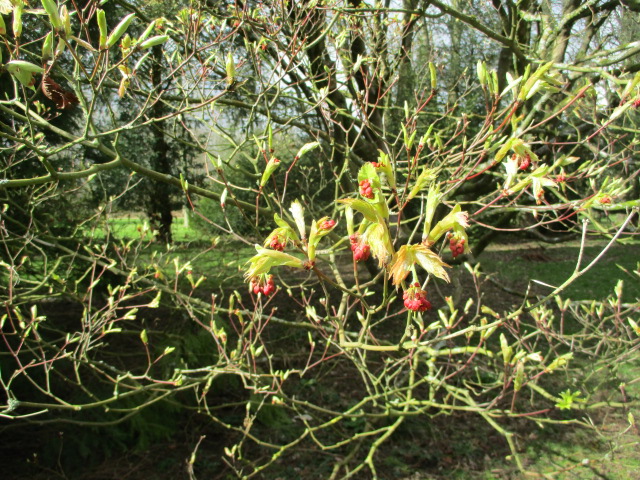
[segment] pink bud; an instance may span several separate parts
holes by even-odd
[[[366,198],[373,199],[374,197],[373,191],[372,189],[371,182],[367,179],[360,181],[359,186],[359,194]]]
[[[331,229],[336,225],[336,221],[332,219],[329,219],[324,221],[319,225],[319,229],[322,230],[329,230]]]

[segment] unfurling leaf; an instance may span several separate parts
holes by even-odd
[[[450,281],[447,273],[443,267],[448,267],[450,266],[444,263],[438,255],[424,245],[421,244],[417,246],[415,253],[415,257],[419,265],[430,274],[448,282]]]
[[[389,233],[385,223],[375,223],[369,226],[362,236],[362,242],[363,242],[369,245],[371,254],[378,260],[379,267],[382,267],[387,264],[389,257],[393,254],[393,249]]]
[[[302,240],[306,240],[306,231],[304,217],[304,209],[302,205],[299,200],[295,200],[290,207],[290,212],[291,212]]]
[[[226,205],[226,201],[228,193],[228,189],[226,188],[224,188],[219,201],[221,208],[224,209]]]
[[[118,92],[119,97],[122,98],[124,97],[129,86],[130,82],[129,78],[125,77],[121,80],[119,87]]]
[[[391,262],[390,271],[392,278],[392,283],[397,287],[406,278],[416,264],[419,265],[430,274],[449,282],[449,278],[444,268],[448,266],[440,258],[437,254],[424,245],[420,244],[414,245],[403,245],[395,254]]]
[[[274,213],[274,220],[278,227],[285,228],[291,228],[288,222],[283,219],[276,213]]]
[[[67,39],[72,36],[70,16],[66,5],[63,5],[60,10],[60,12],[63,28],[64,38]]]
[[[469,226],[467,212],[461,210],[459,203],[449,213],[449,214],[435,225],[428,235],[428,240],[429,244],[433,244],[446,232],[455,228],[462,231]]]
[[[486,65],[483,61],[478,60],[476,67],[476,70],[480,85],[483,87],[486,85],[487,81],[487,70]]]
[[[49,32],[49,34],[45,37],[45,41],[43,42],[42,51],[42,60],[43,64],[47,62],[52,59],[53,59],[54,55],[54,46],[53,44],[54,40],[54,36],[53,32]]]
[[[548,374],[559,368],[566,366],[573,357],[573,353],[568,353],[556,358],[551,363],[545,370]]]
[[[328,217],[326,216],[317,221],[313,221],[311,226],[308,245],[308,258],[311,262],[315,261],[315,251],[320,240],[323,237],[330,233],[336,227],[336,222]]]
[[[640,337],[640,327],[633,319],[629,318],[628,321],[629,324],[635,333],[636,335]]]
[[[40,73],[45,72],[43,68],[28,62],[20,60],[12,60],[5,64],[5,69],[19,81],[23,85],[26,87],[33,87],[35,81],[33,77],[34,73]]]
[[[8,72],[12,74],[18,70],[30,73],[35,73],[39,74],[44,73],[44,68],[26,61],[18,60],[11,60],[5,64],[5,67]]]
[[[107,48],[107,30],[106,15],[103,9],[98,9],[96,13],[96,17],[99,29],[99,47],[101,50]]]
[[[161,296],[162,292],[159,290],[157,294],[154,298],[147,306],[149,308],[158,308],[160,305]]]
[[[514,387],[514,391],[518,392],[521,388],[524,382],[525,377],[524,372],[524,362],[519,360],[516,366],[516,371],[513,383]]]
[[[584,400],[580,398],[581,392],[579,391],[572,392],[568,389],[565,391],[560,393],[561,400],[557,402],[555,406],[562,410],[567,410],[572,409],[575,403],[584,402]]]
[[[163,355],[168,355],[172,353],[176,348],[172,346],[166,346],[164,350]]]
[[[123,36],[134,19],[136,15],[132,13],[123,18],[117,26],[113,30],[109,36],[106,41],[106,48],[110,48],[116,44],[119,39]]]
[[[502,332],[500,335],[500,342],[501,350],[503,358],[504,365],[508,365],[513,355],[513,350],[511,346],[510,347],[505,336]]]
[[[227,76],[226,81],[229,86],[233,85],[235,81],[235,62],[233,56],[230,51],[227,56],[225,67]]]
[[[299,158],[303,156],[305,154],[313,150],[319,146],[320,146],[320,143],[316,141],[317,142],[313,142],[307,143],[301,147],[297,153],[295,158]]]
[[[421,192],[429,183],[433,182],[436,178],[436,172],[432,169],[425,168],[416,179],[414,186],[409,193],[406,199],[407,202],[414,198],[417,194]]]
[[[430,79],[431,87],[432,91],[437,89],[437,71],[435,66],[433,62],[429,62]]]
[[[274,250],[263,248],[257,244],[255,247],[258,253],[249,260],[250,266],[245,274],[245,278],[250,279],[269,272],[271,268],[279,266],[288,266],[296,268],[304,268],[304,263],[301,259],[286,253]]]
[[[377,162],[373,164],[377,170],[381,172],[384,176],[389,187],[394,190],[396,189],[396,185],[395,176],[391,164],[389,156],[385,153],[379,150],[379,156]]]
[[[338,202],[342,203],[364,215],[365,219],[371,222],[375,223],[381,221],[377,211],[372,205],[367,202],[363,200],[357,199],[342,199]]]
[[[139,44],[141,49],[147,49],[164,43],[169,39],[169,35],[159,35],[150,38],[144,41]]]
[[[275,157],[271,157],[266,166],[261,179],[260,184],[261,189],[266,184],[273,173],[280,165],[280,160]]]
[[[57,30],[62,30],[63,27],[61,19],[59,15],[57,5],[54,0],[42,0],[41,2],[49,18],[51,25]]]
[[[436,209],[440,202],[442,198],[442,194],[440,192],[439,185],[436,183],[431,186],[428,193],[427,198],[427,205],[426,205],[422,239],[424,241],[428,239],[429,234],[431,230],[431,226]]]

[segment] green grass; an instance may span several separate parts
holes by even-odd
[[[89,241],[100,243],[109,238],[109,242],[122,248],[126,243],[130,259],[135,251],[135,263],[141,271],[159,271],[171,284],[175,278],[176,265],[178,261],[178,268],[189,262],[191,266],[192,277],[195,281],[201,276],[207,277],[199,286],[199,290],[223,287],[239,288],[243,283],[242,274],[246,263],[255,253],[254,246],[229,236],[219,236],[199,230],[192,224],[187,226],[181,217],[174,217],[172,227],[173,245],[166,245],[154,240],[154,233],[149,230],[149,223],[143,214],[131,214],[111,218],[92,230],[84,232]],[[185,275],[180,275],[188,290],[187,279]]]
[[[553,287],[561,285],[575,270],[579,252],[579,245],[549,247],[545,246],[543,250],[538,245],[524,244],[513,246],[517,249],[505,249],[497,246],[482,254],[479,260],[487,272],[495,273],[500,283],[524,292],[529,282],[535,294],[551,293]],[[640,297],[640,283],[637,276],[628,275],[620,267],[630,272],[636,269],[640,258],[640,245],[614,245],[597,264],[567,288],[561,295],[576,300],[602,299],[612,293],[619,279],[623,279],[625,283],[623,298],[627,303]],[[602,251],[603,245],[585,247],[582,264],[583,268]]]
[[[108,232],[115,238],[121,240],[130,240],[140,238],[144,231],[149,228],[149,224],[147,220],[144,216],[135,214],[125,216],[110,218],[107,225],[103,224],[98,228],[93,231],[90,235],[93,239],[100,240],[106,238]],[[171,231],[175,242],[187,242],[192,241],[207,240],[206,236],[194,228],[186,225],[182,218],[178,217],[173,219]]]

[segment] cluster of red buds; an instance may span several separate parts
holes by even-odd
[[[422,312],[431,309],[431,304],[426,298],[427,291],[421,289],[420,285],[417,281],[405,291],[403,295],[404,305],[407,309],[418,312]]]
[[[353,257],[356,262],[365,261],[369,258],[370,254],[370,247],[366,242],[361,241],[358,234],[354,234],[349,237],[351,244],[351,249],[353,253]]]
[[[373,199],[375,197],[374,196],[370,180],[366,179],[365,179],[359,182],[359,193],[364,197],[369,199]]]
[[[512,159],[518,161],[518,169],[523,171],[528,169],[531,164],[531,158],[529,154],[527,154],[523,156],[521,156],[517,154],[513,154]]]
[[[454,234],[450,232],[448,235],[449,243],[449,247],[452,254],[454,258],[464,253],[466,240],[464,238]]]
[[[250,282],[250,287],[254,294],[262,293],[266,296],[269,296],[274,293],[276,288],[274,280],[273,275],[268,275],[264,274],[257,277],[253,277]]]
[[[283,251],[286,245],[286,239],[284,239],[279,235],[274,235],[269,244],[270,247],[275,250],[279,251]]]
[[[336,225],[336,221],[332,219],[328,219],[319,224],[318,227],[321,230],[330,230]]]

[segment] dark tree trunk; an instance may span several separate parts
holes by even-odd
[[[172,243],[171,227],[173,218],[171,212],[171,192],[172,186],[163,182],[151,182],[150,195],[147,201],[147,213],[151,226],[159,232],[159,240],[165,243]],[[163,129],[163,122],[157,122],[153,130],[154,140],[151,155],[151,168],[160,173],[170,174],[169,146],[166,141]],[[162,94],[162,47],[157,45],[153,50],[154,63],[152,69],[152,83],[157,96]],[[162,102],[158,100],[152,108],[152,118],[162,118],[164,114]]]

